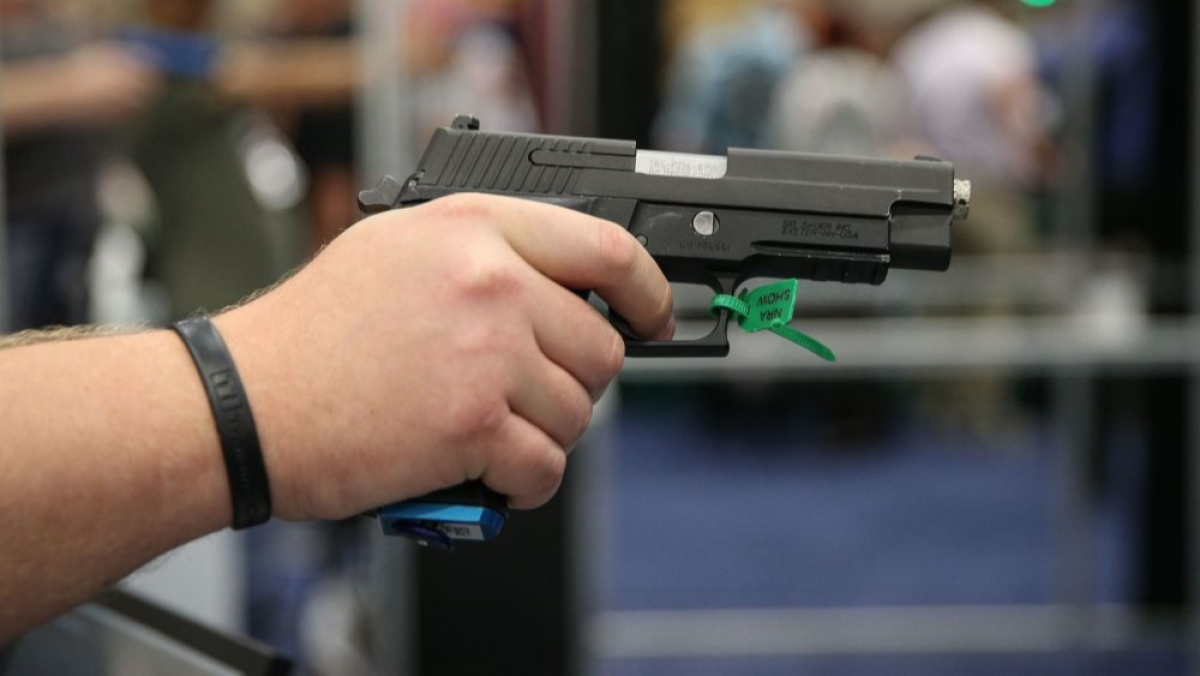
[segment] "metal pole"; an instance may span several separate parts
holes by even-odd
[[[1190,673],[1200,675],[1200,580],[1200,362],[1193,361],[1189,369],[1188,403],[1189,417],[1187,433],[1188,455],[1187,463],[1189,475],[1186,499],[1188,512],[1188,596],[1188,649],[1190,660]],[[1192,141],[1188,166],[1189,182],[1193,182],[1200,172],[1200,134],[1196,133],[1200,126],[1197,116],[1200,112],[1200,40],[1196,36],[1200,34],[1200,9],[1193,4],[1191,8],[1192,28],[1189,32],[1192,53],[1191,84],[1191,114],[1189,120]],[[1200,191],[1192,190],[1189,207],[1190,229],[1189,274],[1190,310],[1193,317],[1200,312]]]
[[[415,165],[415,139],[411,88],[401,45],[408,5],[407,0],[359,0],[357,7],[357,32],[361,80],[357,97],[358,165],[360,182],[370,185],[387,173],[397,174]],[[375,647],[376,674],[415,674],[416,631],[415,558],[409,542],[382,536],[376,530],[371,533],[370,586],[372,590],[373,643]]]
[[[569,516],[568,549],[574,610],[571,619],[576,624],[571,636],[576,653],[573,657],[575,673],[581,676],[592,676],[603,672],[600,657],[588,635],[588,628],[601,612],[603,603],[610,591],[604,584],[604,572],[615,563],[612,547],[615,502],[614,457],[617,441],[617,419],[620,409],[620,388],[614,385],[596,406],[592,426],[580,445],[584,452],[573,455],[571,460],[575,482],[572,488],[575,494]]]
[[[548,53],[545,59],[545,82],[547,119],[543,123],[548,133],[582,135],[593,135],[597,130],[596,111],[597,90],[596,45],[598,38],[596,0],[547,0],[545,4]]]
[[[574,473],[574,499],[570,501],[565,545],[567,560],[566,592],[572,611],[568,614],[570,651],[568,665],[572,673],[587,676],[600,673],[600,663],[586,647],[585,628],[599,610],[604,597],[603,571],[610,562],[612,507],[611,455],[615,442],[615,420],[619,406],[619,388],[614,385],[596,408],[592,428],[580,445],[585,450],[572,458]],[[596,44],[599,39],[596,0],[546,0],[546,28],[551,48],[546,56],[545,88],[547,99],[547,132],[591,136],[597,133],[596,106],[598,81]]]
[[[1088,461],[1094,426],[1095,398],[1094,372],[1089,368],[1059,367],[1056,372],[1054,389],[1058,455],[1055,464],[1055,522],[1056,544],[1054,578],[1054,602],[1073,607],[1084,607],[1092,602],[1093,577],[1092,562],[1093,528]]]
[[[400,35],[405,31],[409,2],[405,0],[359,0],[358,30],[361,80],[358,95],[358,135],[359,167],[364,180],[373,182],[386,173],[402,173],[415,163],[417,151],[414,89],[404,58]]]
[[[1092,156],[1095,122],[1097,64],[1091,45],[1095,22],[1096,3],[1079,3],[1074,6],[1074,34],[1066,39],[1073,40],[1073,48],[1069,50],[1063,98],[1065,118],[1063,147],[1070,177],[1062,194],[1055,225],[1057,245],[1090,255],[1094,253],[1096,225],[1094,202],[1095,187]]]
[[[1089,370],[1064,365],[1056,368],[1053,384],[1060,456],[1057,466],[1056,492],[1054,602],[1083,607],[1091,601],[1093,572],[1091,550],[1093,525],[1088,480],[1089,447],[1095,421],[1094,374]],[[1075,6],[1075,34],[1064,99],[1067,118],[1065,148],[1072,176],[1062,197],[1056,225],[1056,237],[1059,248],[1076,250],[1089,262],[1095,257],[1094,180],[1091,155],[1096,99],[1096,62],[1090,46],[1095,8],[1089,3],[1081,3]]]

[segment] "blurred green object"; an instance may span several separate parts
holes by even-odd
[[[1058,0],[1021,0],[1022,4],[1030,7],[1039,8],[1046,8],[1055,5]]]

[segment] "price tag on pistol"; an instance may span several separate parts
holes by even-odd
[[[797,279],[789,279],[742,292],[738,297],[722,294],[713,297],[710,308],[713,313],[726,310],[736,315],[738,325],[747,332],[770,331],[810,351],[829,362],[837,361],[834,352],[817,340],[789,326],[794,316],[798,284]]]
[[[747,314],[739,318],[738,325],[747,332],[756,332],[788,324],[793,320],[798,280],[791,279],[777,283],[766,285],[748,292],[743,292],[740,297],[748,306]]]

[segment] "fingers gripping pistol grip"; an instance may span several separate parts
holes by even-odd
[[[723,357],[728,355],[729,345],[727,334],[730,314],[723,310],[718,313],[717,322],[712,331],[699,339],[658,341],[644,340],[635,334],[624,319],[614,312],[609,311],[609,320],[626,342],[626,355],[632,357]],[[632,200],[589,197],[565,197],[521,196],[525,199],[561,207],[609,220],[629,230],[636,205]],[[374,187],[359,194],[359,206],[365,212],[370,214],[417,205],[429,200],[423,197],[413,197],[407,193],[416,189],[421,177],[418,173],[402,183],[391,176],[386,176]],[[677,270],[666,261],[659,261],[665,275],[670,282],[707,285],[717,294],[733,294],[741,280],[732,275],[701,274],[698,279],[694,271]],[[576,291],[585,300],[590,296],[589,291]],[[638,241],[645,245],[645,237],[637,237]]]
[[[507,499],[484,485],[481,481],[472,481],[411,500],[386,506],[376,510],[384,534],[404,536],[431,548],[448,551],[458,542],[482,542],[498,536],[507,519]]]
[[[481,481],[472,481],[420,497],[380,508],[376,513],[385,534],[404,536],[433,549],[450,550],[458,543],[486,541],[499,535],[508,517],[507,498],[485,486]],[[727,334],[729,315],[722,311],[712,332],[699,340],[676,341],[645,341],[638,338],[620,316],[610,311],[609,320],[626,341],[626,355],[633,357],[664,356],[726,356],[729,350]],[[406,188],[416,183],[416,176],[403,183],[388,175],[374,188],[361,192],[358,203],[364,212],[373,213],[416,205],[423,201],[408,201],[402,198]],[[534,197],[530,199],[613,220],[628,228],[628,224],[600,200],[589,198],[560,198]],[[706,283],[718,293],[733,293],[733,279],[714,277]],[[586,301],[590,291],[576,291]]]

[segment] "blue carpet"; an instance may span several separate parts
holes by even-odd
[[[1046,440],[1033,435],[1001,453],[962,449],[955,441],[911,432],[848,452],[764,436],[749,440],[712,431],[684,417],[632,410],[620,419],[616,476],[615,606],[622,608],[670,608],[728,606],[795,606],[1042,602],[1049,599],[1051,563],[1051,453]]]
[[[614,663],[600,669],[598,673],[615,676],[731,676],[745,674],[757,676],[1079,676],[1173,676],[1186,674],[1186,655],[1180,650],[1140,650],[1121,653],[1010,655],[823,657],[796,659],[719,659],[655,661],[645,660]]]
[[[1048,428],[1015,431],[1001,446],[983,449],[955,436],[905,424],[849,450],[821,440],[815,426],[801,422],[760,421],[759,433],[741,437],[685,405],[626,405],[619,417],[613,473],[615,520],[605,583],[607,608],[628,610],[739,607],[800,607],[1040,603],[1052,601],[1055,439]],[[601,671],[629,676],[645,674],[834,674],[1182,673],[1182,656],[1176,652],[1148,650],[1136,653],[1011,656],[953,656],[620,662]],[[1141,448],[1135,438],[1110,460],[1113,489],[1101,488],[1096,506],[1095,599],[1110,602],[1129,601],[1134,577],[1134,514]]]

